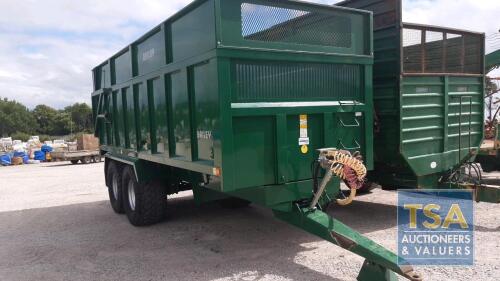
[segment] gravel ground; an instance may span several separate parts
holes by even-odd
[[[269,210],[254,206],[234,211],[221,208],[216,204],[195,206],[190,192],[184,192],[173,197],[169,202],[170,217],[163,223],[149,227],[137,228],[129,225],[126,217],[114,214],[107,200],[107,191],[104,185],[103,164],[79,165],[68,165],[64,163],[53,163],[27,166],[0,167],[0,280],[225,280],[326,280],[355,280],[364,259],[331,244],[274,219]],[[476,258],[474,267],[417,267],[426,280],[500,280],[500,206],[482,203],[476,205]],[[396,251],[396,192],[376,190],[370,194],[358,197],[351,206],[330,208],[329,213],[384,246]],[[500,177],[500,174],[489,174],[492,178]]]

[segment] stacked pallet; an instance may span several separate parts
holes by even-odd
[[[97,138],[92,134],[83,134],[77,138],[77,150],[95,150],[99,149],[99,139]]]

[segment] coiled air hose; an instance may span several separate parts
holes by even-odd
[[[336,202],[340,205],[347,205],[351,203],[356,195],[356,190],[362,187],[367,173],[367,170],[363,163],[359,151],[352,154],[348,151],[344,150],[328,149],[320,152],[319,162],[323,164],[320,165],[328,171],[322,181],[319,190],[315,185],[314,190],[315,196],[314,196],[310,206],[314,208],[331,178],[334,175],[343,180],[350,189],[350,194],[347,198],[341,199],[337,199]]]

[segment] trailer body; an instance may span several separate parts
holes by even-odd
[[[271,208],[276,217],[366,258],[358,280],[395,280],[395,272],[411,280],[421,280],[409,265],[401,264],[396,255],[321,211],[322,205],[333,201],[340,193],[340,182],[338,178],[329,183],[320,201],[312,200],[314,181],[311,166],[318,158],[318,149],[331,148],[363,158],[366,168],[373,169],[372,34],[372,16],[370,12],[347,8],[293,1],[233,0],[197,0],[92,70],[94,86],[92,101],[96,131],[101,143],[101,153],[105,155],[105,173],[112,209],[119,214],[125,212],[131,224],[138,226],[158,222],[164,217],[167,194],[192,189],[197,203],[231,196]],[[309,202],[321,202],[309,207]]]
[[[371,27],[370,13],[303,3],[271,3],[264,1],[196,1],[93,70],[95,91],[92,99],[95,117],[100,106],[99,113],[106,112],[107,118],[99,119],[97,129],[102,151],[113,157],[132,160],[138,165],[158,164],[212,177],[217,183],[209,187],[217,191],[234,192],[246,189],[273,187],[301,190],[291,197],[258,198],[270,205],[282,200],[301,199],[304,194],[310,194],[311,178],[310,165],[317,156],[316,148],[337,147],[353,151],[360,150],[368,167],[373,168],[372,139],[372,72]],[[273,19],[267,23],[265,17]]]
[[[402,22],[402,0],[347,0],[337,5],[368,10],[374,12],[374,102],[376,121],[374,137],[375,169],[370,175],[370,179],[386,187],[429,188],[439,188],[439,178],[474,157],[477,153],[483,137],[484,95],[484,34],[448,28]]]

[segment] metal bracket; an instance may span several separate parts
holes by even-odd
[[[357,105],[362,104],[360,103],[359,103],[355,100],[351,101],[338,101],[339,104],[342,109],[345,106],[353,106],[354,109]]]
[[[345,124],[342,118],[339,116],[338,118],[340,122],[343,127],[359,127],[360,125],[360,124],[357,118],[355,116],[354,118],[355,124]]]
[[[349,150],[360,149],[361,147],[361,146],[355,139],[354,142],[356,145],[356,147],[347,147],[343,144],[341,140],[339,138],[339,141],[338,141],[341,147],[345,150]]]

